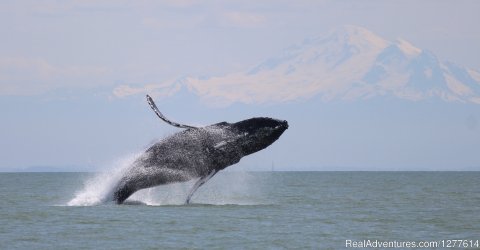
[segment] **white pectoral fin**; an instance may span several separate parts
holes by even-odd
[[[164,121],[169,124],[176,127],[183,128],[196,128],[196,127],[188,125],[181,124],[174,122],[171,121],[167,118],[160,112],[152,98],[148,95],[146,95],[147,101],[150,106],[157,116]]]
[[[204,184],[218,172],[216,170],[212,170],[208,175],[200,178],[194,185],[191,189],[187,197],[185,204],[189,204],[191,199],[191,198],[198,188]]]

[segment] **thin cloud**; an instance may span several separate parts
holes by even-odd
[[[141,94],[148,94],[152,96],[157,98],[161,98],[171,96],[180,91],[182,85],[179,83],[171,82],[167,82],[159,84],[150,84],[143,86],[135,87],[125,84],[115,87],[113,91],[113,95],[118,98],[122,98],[134,95]]]
[[[104,81],[104,76],[109,73],[109,69],[103,67],[65,66],[57,66],[43,59],[29,58],[23,58],[19,57],[11,58],[4,57],[0,59],[0,95],[35,95],[42,94],[55,89],[67,87],[92,87],[102,85],[109,85],[109,83]],[[96,77],[97,81],[92,81],[92,76]]]
[[[265,24],[267,19],[265,16],[260,14],[247,12],[233,11],[230,11],[222,13],[222,19],[227,23],[225,24],[229,25],[242,28],[255,28],[261,26]]]

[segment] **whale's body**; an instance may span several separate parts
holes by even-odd
[[[113,194],[113,200],[119,204],[124,202],[130,195],[139,190],[169,183],[188,181],[192,179],[200,178],[191,190],[186,202],[189,203],[191,197],[198,188],[219,171],[240,161],[242,157],[251,154],[267,147],[279,138],[288,127],[288,122],[269,118],[253,118],[234,123],[223,122],[203,127],[196,127],[174,123],[165,118],[158,110],[149,96],[147,96],[150,104],[160,118],[175,126],[187,129],[172,135],[159,141],[146,150],[132,165],[125,173],[115,188]]]

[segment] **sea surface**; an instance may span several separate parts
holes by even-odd
[[[480,172],[221,172],[199,189],[192,199],[192,204],[184,205],[184,200],[193,182],[159,187],[138,193],[125,205],[116,205],[110,202],[102,202],[94,199],[105,189],[106,175],[97,173],[0,173],[0,249],[340,249],[345,248],[347,240],[412,241],[433,241],[455,239],[480,240]]]

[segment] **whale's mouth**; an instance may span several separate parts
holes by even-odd
[[[288,122],[285,120],[283,121],[279,121],[280,124],[274,127],[273,130],[277,132],[280,132],[280,134],[284,132],[285,130],[289,128]]]

